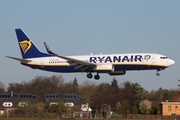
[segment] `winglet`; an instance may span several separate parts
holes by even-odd
[[[49,47],[46,43],[45,41],[44,44],[44,45],[48,53],[51,54],[56,54],[54,53],[53,53]]]

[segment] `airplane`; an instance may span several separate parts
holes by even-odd
[[[94,75],[94,79],[96,80],[100,79],[99,73],[106,73],[110,75],[125,75],[126,71],[141,70],[157,70],[156,75],[159,76],[159,71],[161,71],[169,67],[174,64],[176,62],[166,56],[160,54],[152,53],[138,53],[116,54],[103,54],[95,55],[91,54],[89,55],[67,56],[60,55],[53,52],[51,50],[48,45],[44,42],[45,47],[47,51],[47,53],[41,52],[36,46],[31,39],[29,39],[25,33],[20,29],[15,29],[16,34],[18,41],[22,57],[22,58],[7,56],[6,57],[19,61],[21,64],[32,68],[37,69],[54,72],[68,73],[77,72],[86,72],[87,74],[87,78],[91,78],[93,77],[92,73],[96,73],[96,75]]]

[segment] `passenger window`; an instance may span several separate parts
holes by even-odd
[[[162,59],[168,59],[168,57],[159,57]]]

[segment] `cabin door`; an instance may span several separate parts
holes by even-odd
[[[155,56],[152,56],[151,61],[153,63],[155,63]]]
[[[44,60],[43,59],[40,61],[40,65],[43,70],[44,67]]]

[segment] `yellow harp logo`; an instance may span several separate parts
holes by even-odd
[[[19,44],[24,53],[25,55],[27,51],[31,48],[32,44],[33,43],[29,40],[25,40],[21,42],[19,42]]]

